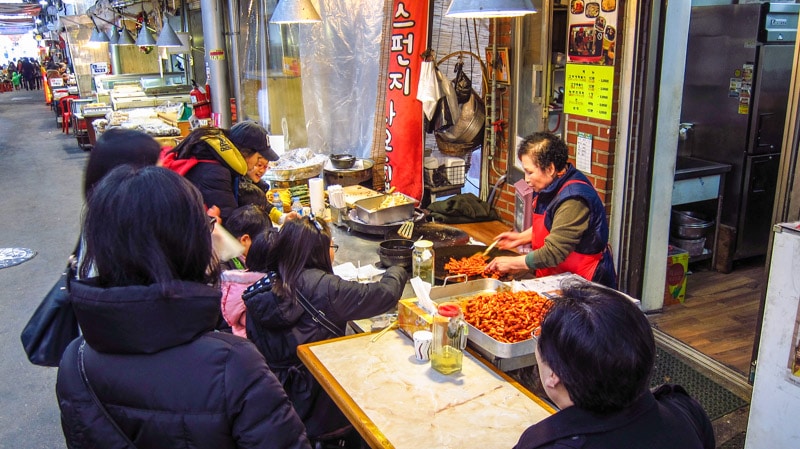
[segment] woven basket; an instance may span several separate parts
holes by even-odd
[[[484,139],[485,119],[485,110],[484,103],[475,91],[473,90],[470,100],[461,105],[461,113],[457,122],[449,129],[443,132],[436,132],[435,137],[439,151],[445,155],[462,157],[470,153],[479,146],[483,144]]]

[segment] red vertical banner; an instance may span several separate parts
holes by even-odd
[[[422,166],[424,140],[422,104],[416,99],[422,59],[421,54],[428,45],[429,0],[395,0],[392,9],[391,43],[388,68],[385,122],[386,126],[385,141],[386,162],[385,169],[385,181],[387,186],[394,186],[397,191],[418,199],[422,198],[423,187]]]

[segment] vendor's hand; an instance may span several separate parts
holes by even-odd
[[[498,241],[497,247],[501,249],[512,249],[530,242],[530,238],[526,238],[522,233],[512,231],[508,231],[502,233],[495,237],[495,240],[499,240]]]
[[[511,272],[526,271],[528,268],[525,262],[525,255],[519,256],[507,256],[497,257],[491,260],[486,266],[485,271],[495,271],[504,274]]]

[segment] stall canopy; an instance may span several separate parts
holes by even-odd
[[[5,35],[10,35],[23,34],[35,28],[34,20],[41,13],[41,5],[37,4],[21,3],[0,3],[0,34]]]

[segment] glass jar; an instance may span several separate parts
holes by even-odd
[[[419,240],[414,243],[414,247],[412,255],[412,275],[419,278],[424,281],[434,285],[434,262],[435,258],[433,246],[433,242],[428,240]]]
[[[437,312],[433,316],[432,330],[433,338],[430,353],[431,367],[443,374],[451,374],[462,370],[463,351],[466,345],[468,330],[467,324],[463,317],[460,307],[455,303],[446,302],[439,305]]]

